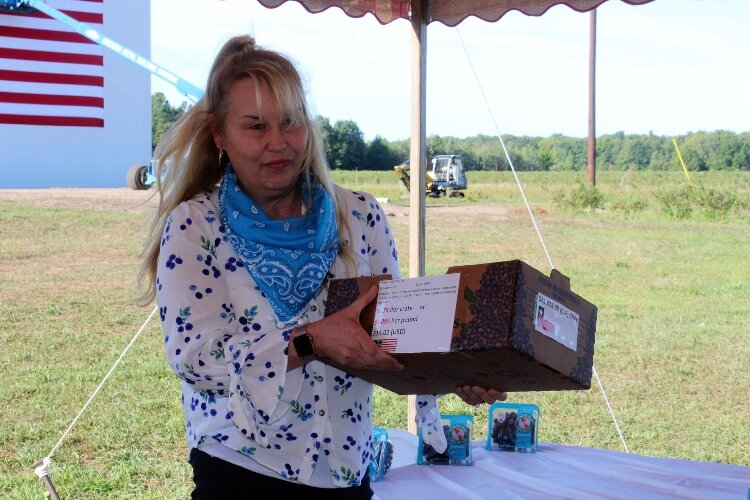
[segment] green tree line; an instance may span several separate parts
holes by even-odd
[[[750,171],[750,132],[736,133],[728,131],[703,132],[699,131],[673,137],[650,134],[626,134],[622,132],[596,137],[596,168],[604,170],[671,170],[681,167],[673,141],[677,144],[687,168],[691,171],[728,170]],[[509,162],[498,137],[485,135],[462,138],[435,135],[428,137],[426,146],[428,158],[440,154],[461,154],[466,170],[487,171],[510,171],[510,162],[516,171],[574,171],[587,169],[588,139],[571,137],[556,134],[549,137],[535,137],[506,135],[502,137],[510,158]],[[338,170],[388,170],[409,159],[409,139],[390,141],[379,136],[367,142],[358,124],[351,120],[339,120],[332,123],[327,117],[317,116],[323,137],[326,155],[331,168]],[[166,131],[187,108],[187,102],[178,107],[172,107],[161,92],[152,95],[152,149]]]

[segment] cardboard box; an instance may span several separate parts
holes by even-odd
[[[406,367],[400,372],[383,372],[368,370],[347,370],[353,374],[398,394],[452,393],[458,385],[468,384],[500,389],[508,392],[589,389],[591,385],[597,312],[597,307],[570,290],[569,279],[554,269],[549,277],[519,260],[453,267],[447,273],[460,273],[459,290],[454,318],[450,352],[397,353],[393,355]],[[391,276],[368,277],[331,280],[325,314],[330,315],[350,304],[374,284]],[[361,322],[367,331],[372,332],[376,300],[362,312]]]

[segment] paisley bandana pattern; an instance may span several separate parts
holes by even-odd
[[[239,185],[231,165],[227,165],[219,191],[219,203],[221,220],[226,229],[227,238],[238,255],[242,258],[251,277],[268,298],[279,320],[285,323],[292,323],[319,290],[339,250],[338,230],[332,198],[319,183],[315,182],[312,188],[312,200],[305,200],[307,213],[299,217],[277,220],[270,219],[257,203],[244,192]],[[306,186],[301,185],[302,193],[307,193]]]

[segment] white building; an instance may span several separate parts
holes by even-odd
[[[65,23],[37,12],[25,13],[2,10],[0,14],[0,188],[95,187],[126,187],[126,173],[133,164],[147,164],[151,153],[151,73],[119,53],[92,42]],[[83,23],[138,55],[150,60],[150,0],[45,0],[46,4]]]

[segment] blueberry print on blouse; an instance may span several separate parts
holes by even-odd
[[[213,191],[178,205],[166,219],[157,271],[157,300],[168,364],[182,381],[182,398],[187,444],[191,448],[215,443],[242,454],[240,460],[252,460],[274,471],[281,477],[308,483],[321,456],[326,456],[331,486],[340,487],[358,485],[366,473],[373,450],[371,435],[373,386],[357,377],[316,360],[294,370],[287,370],[287,360],[292,324],[279,322],[268,300],[250,276],[243,261],[226,240],[226,233],[218,216],[217,193]],[[380,206],[371,195],[337,187],[336,199],[346,214],[349,233],[341,235],[351,244],[360,273],[399,275],[396,247],[390,227]],[[305,323],[322,319],[326,295],[325,287],[302,313]],[[337,257],[327,276],[345,277],[345,262]]]

